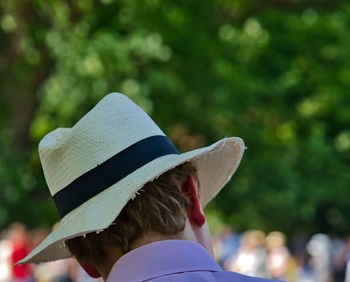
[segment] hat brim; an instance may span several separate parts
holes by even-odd
[[[71,255],[64,243],[65,240],[107,228],[115,219],[126,204],[144,184],[156,178],[165,172],[187,161],[192,161],[197,169],[200,186],[200,201],[203,208],[210,202],[230,179],[239,165],[245,149],[243,139],[236,137],[232,137],[223,139],[209,146],[177,155],[167,155],[156,159],[150,162],[87,201],[63,217],[57,228],[53,231],[26,257],[17,264],[46,262],[71,257]]]

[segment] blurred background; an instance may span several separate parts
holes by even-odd
[[[17,259],[36,245],[58,219],[42,173],[37,152],[38,141],[47,133],[57,127],[70,127],[106,94],[115,91],[124,93],[146,110],[182,152],[207,145],[226,136],[241,136],[248,148],[239,168],[229,184],[206,209],[213,233],[218,259],[225,268],[263,277],[283,278],[292,281],[345,281],[346,254],[350,248],[350,172],[350,2],[343,0],[260,0],[173,1],[147,0],[72,0],[62,1],[26,0],[1,0],[0,5],[0,186],[0,241],[0,281],[11,281],[14,270],[7,261]],[[268,261],[277,261],[280,269],[274,275]],[[34,270],[27,268],[18,279],[33,276]],[[259,270],[253,270],[253,259],[262,258]],[[278,249],[276,258],[268,258],[274,248]],[[38,281],[54,281],[49,278],[37,278]],[[13,255],[14,246],[21,250]]]

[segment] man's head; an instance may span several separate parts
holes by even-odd
[[[74,255],[89,274],[94,277],[98,276],[100,272],[108,273],[111,267],[119,257],[142,244],[165,239],[178,239],[193,240],[203,244],[203,246],[212,252],[209,235],[206,229],[200,230],[205,222],[205,218],[199,203],[197,193],[199,188],[196,169],[191,162],[186,162],[166,172],[153,181],[149,182],[141,189],[136,197],[128,202],[111,226],[101,232],[96,233],[94,232],[65,241],[70,251]],[[187,223],[189,229],[185,229]],[[204,245],[203,238],[206,240]]]
[[[187,239],[199,242],[206,247],[208,239],[204,215],[202,210],[227,182],[236,170],[244,151],[244,143],[240,138],[234,137],[223,139],[209,146],[184,153],[180,153],[156,124],[143,110],[124,95],[117,93],[113,93],[106,96],[71,128],[59,128],[47,134],[39,143],[39,153],[46,180],[61,220],[57,227],[24,259],[18,263],[37,263],[66,258],[72,256],[64,242],[76,238],[84,238],[85,234],[104,233],[107,238],[110,231],[99,232],[106,229],[119,232],[107,239],[115,242],[121,255],[132,248],[148,241],[151,235],[158,240],[164,239],[164,235],[176,238],[185,234]],[[136,215],[137,205],[153,193],[164,192],[167,185],[178,188],[171,194],[177,201],[166,203],[161,194],[155,194],[151,203],[143,205],[143,209],[139,209],[138,213],[143,215],[150,208],[162,215],[166,210],[169,215],[167,218],[150,216],[148,223]],[[186,167],[189,161],[197,170],[196,175],[182,171],[180,179],[177,179],[177,169]],[[81,258],[90,258],[103,256],[103,251],[94,255],[82,253]],[[128,224],[129,219],[138,224],[134,225]],[[73,242],[70,250],[80,257],[74,250]],[[196,182],[201,184],[198,192]]]

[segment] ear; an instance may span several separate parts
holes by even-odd
[[[82,267],[88,275],[92,278],[100,278],[101,276],[100,272],[93,266],[89,265],[84,264],[86,265],[81,265]]]
[[[187,212],[189,219],[192,224],[196,224],[199,227],[203,226],[206,220],[204,213],[202,209],[199,201],[196,182],[193,176],[188,176],[188,177],[182,186],[182,191],[184,195],[190,199],[191,205],[188,209]]]

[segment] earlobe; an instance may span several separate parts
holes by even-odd
[[[81,265],[82,267],[88,275],[92,278],[100,278],[101,276],[100,272],[93,266],[89,265]]]
[[[188,197],[189,197],[191,201],[191,205],[188,210],[188,216],[191,222],[195,224],[200,227],[203,226],[206,220],[205,216],[200,204],[197,191],[197,187],[196,182],[193,176],[189,176],[183,185],[182,189],[184,194]]]

